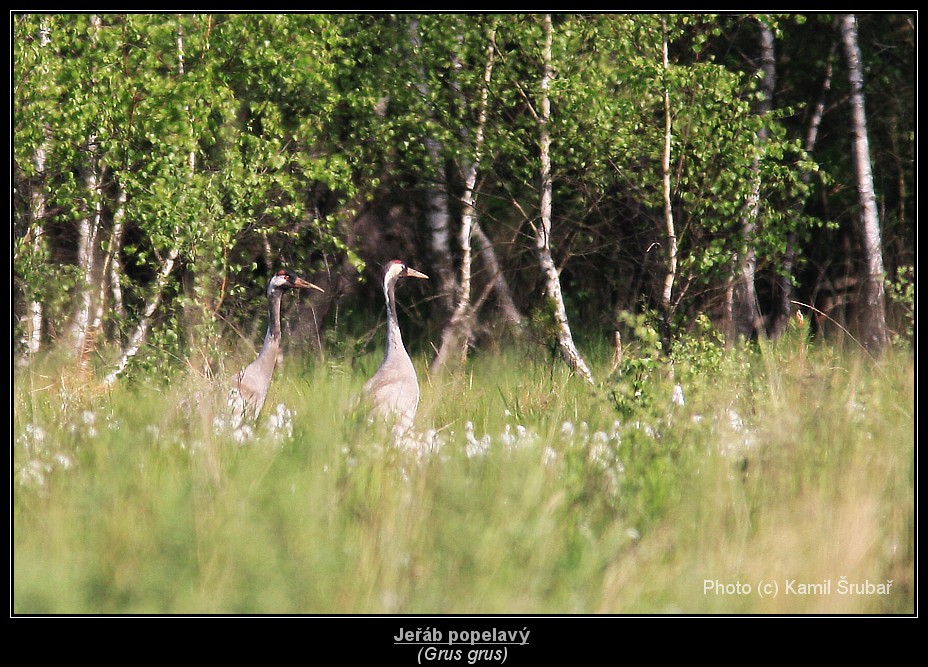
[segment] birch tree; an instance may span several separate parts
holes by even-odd
[[[553,182],[551,159],[551,84],[554,74],[552,62],[553,28],[550,14],[545,14],[542,19],[544,38],[542,50],[542,76],[540,82],[540,112],[537,116],[540,161],[541,165],[541,197],[540,224],[535,225],[535,244],[541,269],[545,277],[545,292],[554,316],[559,347],[562,355],[570,368],[590,384],[595,384],[591,371],[575,345],[569,324],[561,288],[559,274],[551,253],[550,242],[552,227],[552,204]]]
[[[96,267],[98,237],[101,231],[103,210],[103,182],[106,172],[100,161],[99,148],[96,135],[91,135],[87,141],[87,155],[83,177],[86,193],[86,207],[78,225],[78,265],[81,275],[78,301],[70,332],[72,351],[79,359],[82,367],[86,366],[89,346],[92,342],[92,334],[90,330]]]
[[[850,102],[852,114],[852,152],[856,171],[858,198],[860,209],[858,227],[864,253],[865,264],[862,277],[861,310],[859,320],[860,338],[866,348],[875,352],[881,351],[887,341],[885,314],[884,273],[880,224],[874,189],[863,87],[864,83],[862,58],[858,42],[857,20],[855,14],[843,14],[840,18],[840,28],[848,69],[848,74],[851,93]]]
[[[30,253],[35,260],[40,261],[45,257],[45,238],[44,221],[46,213],[46,197],[43,184],[37,180],[31,203],[32,219],[27,238]],[[40,351],[43,316],[43,306],[41,300],[32,292],[29,299],[29,327],[26,332],[25,349],[29,355],[34,355]],[[36,174],[44,174],[47,155],[45,144],[36,149],[33,160]]]
[[[103,203],[103,180],[105,176],[105,167],[101,164],[98,132],[100,107],[92,101],[95,97],[89,91],[97,87],[96,69],[91,67],[89,81],[84,82],[88,87],[83,93],[90,106],[95,108],[91,111],[93,126],[89,129],[83,151],[84,157],[82,172],[84,186],[83,209],[78,225],[77,262],[80,272],[78,284],[78,297],[68,336],[70,341],[72,354],[80,360],[82,367],[86,362],[87,350],[95,276],[98,235],[102,226]],[[91,45],[91,51],[101,52],[96,47],[101,26],[99,15],[90,15],[87,38]]]
[[[461,362],[466,360],[468,344],[473,324],[474,310],[471,298],[472,235],[476,219],[477,193],[476,189],[477,177],[484,148],[484,139],[488,113],[488,101],[495,54],[495,29],[491,28],[487,38],[486,58],[472,158],[468,160],[462,200],[463,207],[461,226],[459,236],[461,251],[460,274],[456,304],[450,321],[443,331],[441,343],[433,363],[433,368],[438,369],[442,367],[456,348],[459,352]]]
[[[476,244],[477,253],[488,275],[488,287],[472,308],[475,314],[489,294],[489,288],[495,292],[501,315],[503,319],[517,336],[522,333],[523,318],[513,299],[508,281],[500,263],[492,240],[484,231],[475,205],[470,221],[471,237]],[[480,87],[480,116],[486,106],[490,71],[484,70],[484,85]],[[465,97],[460,88],[460,82],[455,79],[452,83],[458,107],[465,113],[467,107]],[[463,123],[459,126],[459,134],[462,145],[469,146],[474,144],[469,127]],[[461,167],[462,172],[469,175],[473,169],[472,161],[462,150]],[[489,41],[495,55],[496,21],[495,18],[489,30]],[[461,65],[455,57],[453,72],[457,72]],[[486,117],[481,132],[486,129]],[[492,64],[488,58],[487,65]],[[468,330],[467,337],[472,334]]]
[[[428,157],[428,166],[433,172],[430,179],[431,183],[427,186],[425,215],[430,235],[429,243],[432,259],[431,273],[436,277],[437,300],[443,312],[450,316],[454,309],[454,295],[457,291],[451,254],[450,233],[451,214],[449,208],[441,141],[429,131],[423,139]],[[428,113],[434,120],[435,110],[430,101],[434,99],[424,65],[419,61],[417,67],[417,87],[421,97],[429,107]],[[419,19],[413,19],[409,26],[410,37],[415,54],[421,54],[422,46],[419,30]]]
[[[737,266],[733,291],[732,322],[734,336],[747,339],[755,333],[759,336],[764,336],[763,320],[758,301],[755,282],[756,262],[755,238],[757,231],[760,201],[761,179],[760,161],[765,149],[768,134],[766,126],[763,122],[757,131],[757,146],[751,161],[751,188],[741,216],[741,250]],[[759,19],[760,35],[760,84],[761,98],[757,104],[755,112],[761,119],[771,111],[776,82],[776,69],[773,31],[765,21]]]
[[[158,258],[160,264],[152,291],[146,302],[141,314],[113,370],[105,376],[104,383],[111,386],[125,370],[132,358],[136,356],[147,338],[153,316],[161,304],[165,287],[175,267],[180,250],[179,243],[179,228],[175,225],[173,234],[174,240],[169,246],[166,256]],[[176,69],[178,77],[182,79],[186,72],[185,67],[184,36],[182,26],[178,25],[176,32]],[[186,160],[189,171],[188,176],[192,181],[196,166],[196,154],[193,147],[195,140],[191,124],[190,131],[190,147],[187,153]],[[184,111],[189,114],[189,104],[185,104]]]
[[[18,264],[27,256],[32,263],[41,264],[46,260],[45,220],[47,213],[47,195],[45,181],[46,164],[51,136],[48,119],[40,112],[37,136],[38,141],[28,162],[32,167],[29,223],[24,231],[22,244],[14,244],[14,263]],[[43,17],[35,30],[35,48],[21,47],[17,53],[16,63],[21,73],[20,80],[27,78],[26,67],[32,70],[28,77],[39,96],[48,99],[48,91],[54,87],[52,81],[50,45],[51,39],[51,29],[48,17]],[[27,296],[27,325],[23,332],[23,346],[26,354],[32,356],[40,352],[42,340],[43,306],[41,299],[34,285],[29,284],[31,275],[27,274],[24,281],[24,290]],[[33,58],[29,61],[21,55],[24,51]],[[25,23],[25,17],[18,20]]]
[[[112,294],[112,308],[116,317],[124,317],[118,255],[121,246],[124,226],[126,195],[125,190],[116,183],[117,192],[114,203],[112,228],[100,271],[100,276],[95,311],[89,329],[96,334],[100,332],[103,326],[108,298]]]
[[[662,185],[664,212],[667,236],[667,269],[661,299],[661,306],[665,327],[665,338],[669,339],[669,326],[672,316],[672,299],[674,283],[677,272],[677,257],[678,249],[671,198],[671,180],[670,173],[671,167],[672,123],[669,84],[667,78],[669,67],[668,44],[668,32],[666,18],[662,14],[661,19],[662,51],[662,75],[664,126],[664,141],[662,165]]]

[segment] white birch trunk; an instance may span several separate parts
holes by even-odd
[[[855,14],[843,14],[841,18],[841,33],[848,65],[848,71],[851,94],[853,153],[857,176],[860,211],[859,227],[865,255],[865,273],[862,277],[862,299],[859,323],[862,343],[868,350],[879,351],[887,342],[885,318],[884,269],[881,244],[881,233],[872,174],[863,88],[862,61],[857,36],[857,23]]]
[[[672,134],[672,120],[670,110],[669,85],[666,79],[669,67],[668,46],[666,19],[662,16],[661,20],[662,30],[662,62],[664,78],[663,102],[665,119],[664,148],[662,168],[664,212],[667,236],[668,269],[665,278],[661,301],[665,319],[668,325],[672,314],[672,296],[674,283],[677,271],[677,242],[671,200],[670,164],[671,160]]]
[[[549,126],[551,112],[550,85],[553,75],[552,60],[553,32],[550,14],[544,14],[543,25],[545,38],[543,53],[544,72],[541,81],[541,114],[538,120],[539,128],[542,192],[541,190],[541,225],[536,227],[536,245],[540,264],[546,280],[546,292],[551,302],[557,327],[558,342],[563,356],[570,367],[590,384],[595,384],[592,374],[576,347],[572,336],[561,290],[558,272],[550,252],[550,239],[552,220],[552,205],[553,185],[550,150],[551,142]]]
[[[118,261],[118,253],[121,246],[121,240],[125,211],[126,195],[124,190],[119,187],[116,199],[116,207],[113,212],[113,225],[100,273],[99,285],[94,316],[90,328],[91,332],[98,332],[102,329],[108,285],[114,297],[114,307],[118,297],[119,310],[122,310],[121,287],[118,281],[118,271],[114,268]],[[113,280],[117,281],[114,286]]]
[[[113,216],[113,225],[109,253],[110,258],[109,269],[110,289],[113,300],[113,311],[121,320],[126,316],[121,281],[121,266],[119,261],[124,233],[125,207],[127,196],[123,187],[118,185],[117,206]]]
[[[38,147],[33,157],[33,162],[37,177],[37,184],[31,198],[31,212],[32,224],[29,232],[32,246],[32,252],[37,256],[42,257],[45,253],[45,237],[44,222],[47,206],[44,177],[47,155],[47,146],[50,141],[50,131],[47,125],[43,129],[44,135],[43,144]],[[24,333],[26,354],[30,356],[34,355],[40,351],[43,314],[43,303],[33,294],[28,306],[28,319],[29,325]],[[50,42],[50,30],[46,24],[42,24],[39,31],[39,48],[46,48]],[[43,73],[48,74],[47,70]]]
[[[84,367],[92,340],[91,322],[93,302],[93,289],[95,281],[98,235],[102,225],[103,203],[103,184],[106,168],[100,164],[98,138],[96,133],[91,133],[87,141],[88,163],[84,170],[84,180],[89,209],[81,220],[78,227],[78,263],[82,276],[78,297],[78,302],[70,331],[70,337],[73,353],[78,357],[80,365]],[[101,26],[99,17],[95,15],[91,18],[94,39]]]
[[[167,279],[174,267],[178,253],[177,248],[173,248],[163,263],[159,272],[151,299],[148,302],[133,333],[130,337],[116,368],[104,378],[104,382],[107,386],[112,385],[123,372],[132,358],[138,353],[145,341],[149,328],[151,318],[161,303],[163,291],[167,283]]]
[[[738,265],[737,274],[734,284],[732,309],[735,338],[749,339],[756,330],[758,335],[763,335],[763,324],[758,303],[755,284],[756,256],[754,245],[754,237],[759,204],[760,178],[758,172],[758,160],[754,157],[752,169],[756,172],[742,219],[741,232],[743,250]]]
[[[451,215],[448,206],[447,193],[437,185],[430,188],[426,196],[426,217],[430,235],[430,246],[433,264],[438,282],[438,299],[444,313],[451,313],[454,303],[454,295],[458,288],[454,273],[450,250],[450,240],[451,236],[449,231]],[[428,136],[424,141],[432,163],[435,167],[437,177],[443,174],[439,142]]]
[[[125,347],[116,368],[105,377],[104,382],[108,386],[113,384],[124,371],[130,361],[139,351],[146,340],[150,325],[150,321],[161,302],[168,278],[173,270],[180,250],[176,245],[170,249],[166,258],[162,261],[152,294],[143,311],[138,322]],[[184,62],[183,29],[179,27],[177,35],[178,73],[182,77],[185,73]],[[188,165],[192,175],[195,171],[196,163],[195,149],[191,148],[188,158]],[[193,140],[193,128],[191,123],[191,136]],[[189,106],[185,106],[185,110],[189,112]],[[175,229],[175,237],[180,230]]]
[[[460,358],[462,362],[466,359],[473,314],[471,300],[471,276],[472,254],[471,239],[476,213],[476,182],[482,154],[488,111],[489,87],[492,75],[495,52],[494,32],[492,30],[489,38],[478,119],[474,142],[474,153],[467,170],[463,198],[462,222],[459,236],[462,254],[457,302],[450,321],[443,332],[441,344],[433,364],[433,369],[442,367],[455,346],[460,346]]]
[[[40,257],[44,255],[45,245],[45,238],[43,221],[45,216],[47,203],[45,193],[44,176],[46,157],[46,149],[44,145],[37,149],[33,159],[38,176],[36,188],[32,195],[31,207],[32,217],[32,225],[30,230],[32,251],[35,255]],[[28,355],[34,355],[40,351],[43,313],[43,305],[34,295],[28,305],[29,319],[29,326],[25,334],[25,348]]]
[[[90,203],[78,226],[78,252],[77,259],[81,274],[81,278],[77,303],[68,336],[72,352],[79,360],[83,361],[90,324],[97,239],[102,217],[102,193],[103,169],[99,162],[99,152],[96,133],[91,133],[87,140],[88,164],[84,167],[83,175],[87,199]],[[95,15],[91,17],[92,39],[100,28],[100,18]]]
[[[479,217],[475,209],[472,220],[471,239],[476,242],[479,256],[486,266],[490,275],[490,283],[497,296],[497,301],[503,318],[510,326],[515,333],[521,333],[523,322],[522,316],[515,304],[506,277],[501,268],[492,242],[480,225]],[[458,101],[462,111],[466,105],[459,90]],[[462,126],[462,140],[467,141],[466,129]],[[495,28],[491,33],[491,42],[495,42]],[[455,58],[454,64],[455,69],[460,68],[460,64]],[[465,163],[463,170],[466,174],[470,166]]]
[[[426,136],[424,140],[431,164],[435,171],[435,185],[429,189],[426,195],[426,217],[429,230],[429,237],[434,273],[437,279],[437,296],[444,314],[450,314],[454,307],[454,295],[458,289],[452,263],[450,244],[450,214],[447,198],[447,193],[439,184],[445,183],[444,169],[442,168],[441,143],[431,136]],[[419,21],[414,19],[410,23],[410,38],[415,48],[419,48],[421,44],[418,33]],[[426,84],[424,69],[419,68],[420,79],[417,86],[424,99],[428,98],[428,88]]]
[[[485,291],[476,302],[469,296],[470,304],[467,311],[459,313],[460,298],[454,303],[454,295],[462,295],[462,284],[452,270],[448,228],[450,221],[446,197],[439,197],[440,193],[433,189],[429,218],[433,251],[439,263],[438,270],[440,276],[446,266],[450,277],[441,279],[450,287],[441,291],[448,292],[450,318],[443,331],[438,353],[432,363],[433,370],[437,370],[445,364],[451,349],[460,346],[462,362],[466,357],[468,343],[475,325],[476,313],[489,294]],[[467,224],[469,231],[462,229],[460,234],[465,263],[473,264],[473,247],[463,239],[468,237],[475,243],[478,255],[487,268],[490,277],[489,286],[495,291],[502,318],[518,333],[522,327],[522,318],[513,300],[506,278],[502,271],[491,240],[481,228],[475,204],[476,166],[472,161],[464,159],[462,167],[465,184],[465,219],[461,222]],[[495,49],[495,30],[490,30],[487,65],[484,72],[483,119],[477,122],[485,127],[488,89]],[[427,138],[426,144],[434,163],[437,159],[439,143]],[[458,89],[457,100],[462,110],[466,108],[464,98]],[[464,142],[470,141],[467,130],[462,125],[461,136]],[[472,270],[462,268],[461,275],[472,276]],[[453,57],[453,67],[458,70],[460,62]],[[482,145],[484,130],[481,126],[479,141]],[[472,179],[472,185],[466,185]],[[467,291],[472,290],[468,284]]]
[[[102,217],[102,171],[98,161],[96,136],[91,136],[88,141],[89,160],[90,164],[85,168],[84,181],[88,199],[91,203],[91,209],[81,219],[78,226],[78,265],[81,271],[81,278],[77,304],[69,335],[73,353],[83,360],[90,330],[97,245],[97,239]]]

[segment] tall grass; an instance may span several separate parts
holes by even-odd
[[[13,612],[19,614],[331,613],[542,614],[657,613],[914,613],[914,363],[911,356],[889,354],[876,361],[823,348],[783,346],[752,352],[738,350],[678,361],[672,377],[656,371],[613,377],[594,390],[548,361],[520,351],[474,358],[465,372],[430,378],[421,363],[422,400],[416,440],[393,443],[355,411],[351,401],[377,360],[291,363],[280,371],[254,436],[242,442],[222,427],[222,391],[192,376],[161,384],[141,379],[106,392],[80,386],[55,363],[16,371],[13,401]],[[684,388],[684,406],[669,398],[675,383]],[[633,380],[638,393],[630,403],[620,390]],[[771,581],[779,593],[760,594]]]

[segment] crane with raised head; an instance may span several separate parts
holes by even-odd
[[[363,392],[370,402],[373,416],[384,419],[392,424],[401,434],[412,427],[418,406],[420,393],[415,369],[403,342],[396,311],[395,296],[396,284],[403,278],[429,279],[427,275],[408,266],[402,260],[393,260],[387,266],[384,274],[383,287],[387,315],[386,344],[384,358],[378,369],[363,387]]]
[[[292,289],[313,289],[324,292],[322,288],[306,280],[286,269],[281,269],[271,277],[266,292],[268,303],[269,322],[263,346],[256,359],[237,374],[228,400],[233,410],[233,423],[236,428],[247,420],[253,421],[257,419],[265,402],[276,364],[281,339],[280,308],[283,293]]]

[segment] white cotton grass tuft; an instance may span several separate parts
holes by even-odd
[[[25,487],[30,487],[45,488],[47,481],[47,477],[52,471],[52,465],[39,459],[31,459],[17,471],[15,476],[18,484]]]
[[[226,420],[224,416],[220,415],[215,415],[213,419],[213,428],[214,434],[218,435],[222,435],[226,430],[228,425]],[[156,432],[157,432],[157,427],[154,427]],[[151,424],[148,428],[152,428]]]
[[[460,453],[468,459],[477,460],[493,455],[509,456],[521,452],[536,452],[540,463],[557,475],[562,474],[578,461],[582,461],[604,479],[607,489],[617,494],[625,469],[618,453],[621,447],[623,428],[636,428],[656,438],[654,428],[646,424],[625,425],[617,418],[604,426],[594,425],[587,421],[561,420],[553,433],[545,435],[522,423],[511,413],[507,412],[498,432],[482,432],[474,421],[468,419],[459,430],[450,426],[420,432],[413,430],[393,440],[395,446],[410,457],[407,462],[422,462],[440,454],[445,457]]]
[[[274,412],[268,417],[268,426],[272,435],[288,438],[292,437],[293,431],[293,419],[294,413],[283,404],[278,403],[275,408]]]
[[[227,414],[223,411],[213,416],[212,423],[213,436],[221,437],[228,437],[237,444],[244,445],[262,439],[278,444],[282,441],[293,437],[295,412],[282,403],[278,403],[267,415],[255,423],[241,419],[234,415]]]
[[[238,444],[245,444],[254,440],[255,436],[255,432],[251,425],[247,423],[243,423],[237,428],[232,431],[232,439]]]
[[[41,427],[30,423],[26,425],[25,430],[33,445],[40,446],[42,445],[45,439],[45,430]]]
[[[16,483],[23,487],[36,489],[45,492],[49,477],[57,471],[69,471],[77,465],[71,454],[60,450],[56,445],[54,437],[49,435],[43,427],[29,422],[13,443],[20,452],[14,459],[26,461],[15,466],[13,476]],[[70,423],[69,431],[76,425]]]
[[[730,407],[718,413],[709,415],[695,414],[690,417],[690,423],[695,424],[702,424],[711,430],[716,441],[720,453],[727,457],[737,457],[744,456],[746,452],[756,446],[758,439],[757,431],[734,407]]]
[[[866,414],[866,406],[855,398],[853,397],[846,402],[846,408],[852,422],[858,424],[864,421]]]
[[[55,463],[62,469],[66,470],[71,469],[74,465],[73,459],[67,455],[63,453],[57,453],[54,458]]]
[[[438,429],[428,429],[423,432],[419,432],[414,429],[407,429],[395,435],[394,442],[400,450],[412,456],[416,461],[421,462],[441,452],[446,443],[446,439]]]
[[[503,432],[500,435],[500,439],[503,445],[508,448],[512,447],[515,441],[514,435],[512,433],[511,425],[507,423],[504,426]]]
[[[744,428],[744,422],[739,413],[732,408],[730,408],[727,413],[728,417],[728,422],[731,429],[736,432],[741,432]]]
[[[478,439],[474,433],[474,423],[468,420],[465,424],[465,437],[467,441],[465,451],[468,458],[472,458],[485,455],[489,450],[492,443],[492,439],[489,435],[485,435]]]

